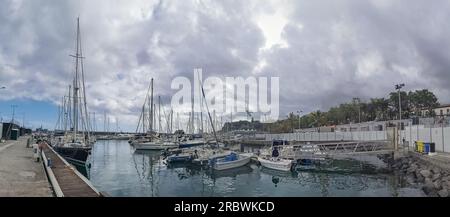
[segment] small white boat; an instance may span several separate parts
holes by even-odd
[[[211,158],[210,163],[211,167],[215,170],[224,170],[231,169],[243,166],[249,163],[253,155],[252,153],[238,154],[237,154],[233,152],[232,153],[223,157],[215,158]]]
[[[284,171],[290,171],[293,163],[293,161],[291,160],[275,157],[258,157],[258,161],[260,162],[262,166],[270,169]]]
[[[178,148],[178,144],[177,144],[173,142],[168,142],[154,141],[156,142],[151,142],[133,143],[133,144],[136,150],[163,150],[173,148]]]

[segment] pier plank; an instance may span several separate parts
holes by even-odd
[[[43,149],[44,153],[48,158],[52,159],[52,170],[65,197],[99,197],[99,195],[87,184],[79,177],[75,174],[73,170],[68,166],[46,145],[45,145]]]

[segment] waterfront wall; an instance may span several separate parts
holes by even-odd
[[[259,134],[255,137],[261,138],[265,138],[265,140],[270,141],[276,139],[292,141],[342,141],[340,140],[347,141],[355,141],[359,140],[370,141],[387,140],[387,131],[361,131],[357,132],[327,132],[323,133],[315,132],[293,133],[275,134]]]
[[[402,141],[403,137],[407,143],[412,149],[414,146],[414,142],[419,140],[426,142],[435,143],[436,151],[441,152],[445,152],[450,153],[450,127],[442,127],[426,128],[422,126],[417,125],[415,126],[406,127],[405,130],[401,131],[399,136]]]
[[[289,133],[277,134],[257,134],[255,138],[261,138],[267,141],[275,140],[302,141],[317,141],[321,142],[332,141],[369,141],[390,140],[389,138],[388,131],[357,131],[355,132],[328,132],[324,133],[314,132]],[[404,128],[404,130],[399,131],[399,142],[401,146],[404,137],[405,141],[405,145],[410,147],[412,151],[415,142],[420,140],[426,142],[435,143],[436,152],[445,152],[450,153],[450,127],[438,127],[428,128],[423,125],[409,125]]]

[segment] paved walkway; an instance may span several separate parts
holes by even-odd
[[[0,197],[52,197],[53,195],[52,191],[41,162],[34,162],[33,157],[32,148],[26,148],[26,145],[28,137],[22,137],[17,141],[9,141],[0,144]]]
[[[410,151],[411,154],[416,157],[424,161],[432,164],[446,170],[450,171],[450,154],[448,153],[438,152],[437,151],[435,155],[426,155],[415,152]]]

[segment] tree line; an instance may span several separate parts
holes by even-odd
[[[287,119],[282,120],[266,125],[264,130],[270,130],[275,133],[280,132],[292,132],[293,129],[303,128],[307,128],[337,125],[364,122],[393,120],[399,118],[399,92],[401,101],[402,119],[420,116],[430,117],[435,116],[434,109],[439,103],[435,94],[427,89],[422,90],[393,92],[389,93],[388,98],[372,98],[367,101],[362,101],[358,98],[354,98],[349,102],[343,103],[338,106],[332,107],[327,111],[322,111],[318,110],[300,117],[292,112],[288,115]]]

